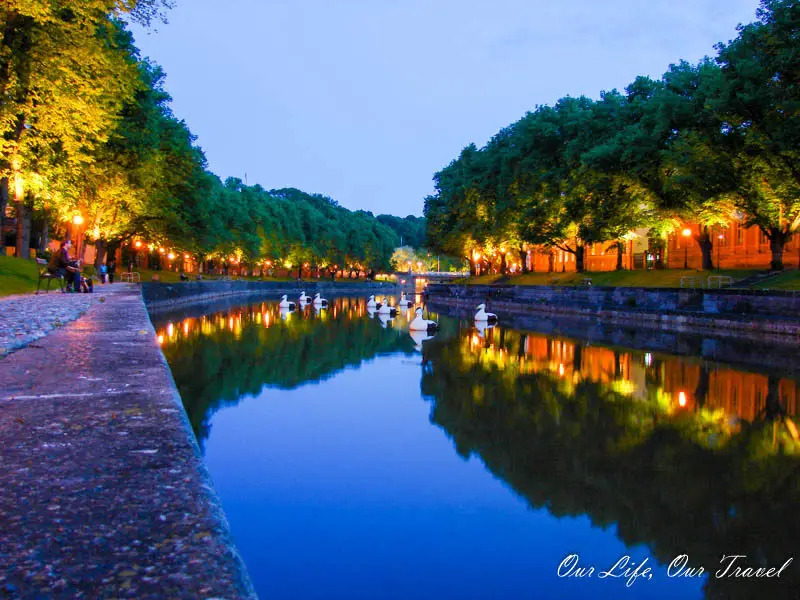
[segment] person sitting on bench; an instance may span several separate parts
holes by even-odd
[[[69,249],[72,242],[68,239],[61,242],[58,251],[53,253],[48,268],[49,273],[57,274],[64,278],[66,282],[66,291],[68,291],[71,284],[75,293],[81,291],[81,281],[80,270],[78,261],[72,261],[69,256]]]

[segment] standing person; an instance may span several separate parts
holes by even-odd
[[[79,264],[77,261],[72,261],[69,256],[69,250],[72,242],[68,239],[61,242],[59,246],[59,250],[52,255],[48,268],[49,273],[58,274],[65,279],[67,285],[65,291],[69,291],[70,285],[72,285],[74,292],[81,292],[81,280]]]
[[[107,283],[107,266],[104,262],[99,266],[100,282],[104,284]]]
[[[113,284],[116,267],[115,259],[113,259],[107,262],[107,272],[109,284]]]

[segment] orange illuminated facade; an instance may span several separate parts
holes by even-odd
[[[715,267],[736,269],[741,268],[768,269],[772,258],[769,239],[758,227],[744,227],[739,221],[733,220],[724,227],[715,227],[710,229],[710,236],[713,246],[711,259]],[[702,265],[702,252],[695,238],[700,230],[699,225],[691,223],[685,225],[669,236],[667,241],[666,264],[667,268],[683,268],[685,262],[690,269],[700,269]],[[784,248],[784,265],[788,267],[797,265],[800,260],[797,238],[793,238]],[[684,227],[692,231],[690,236],[683,236]]]

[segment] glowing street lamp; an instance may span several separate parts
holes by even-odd
[[[84,220],[82,216],[78,214],[74,216],[72,220],[75,225],[79,226],[83,224]]]
[[[135,245],[136,249],[141,248],[142,244],[143,243],[139,240],[137,240],[134,245]]]
[[[718,237],[719,243],[718,241],[717,248],[717,270],[719,271],[721,267],[720,262],[720,249],[722,242],[724,239],[724,234],[719,234]]]
[[[686,228],[682,230],[682,235],[686,238],[684,248],[685,246],[685,252],[684,269],[688,269],[688,239],[692,233],[691,229]]]

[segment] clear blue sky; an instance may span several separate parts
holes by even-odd
[[[623,88],[639,73],[659,77],[671,63],[683,58],[693,62],[714,53],[713,44],[736,37],[736,24],[753,21],[758,0],[389,0],[178,0],[167,24],[148,34],[134,29],[140,49],[165,68],[175,113],[188,123],[207,155],[211,169],[222,177],[237,176],[268,188],[293,187],[330,196],[348,208],[401,215],[421,214],[424,197],[433,191],[432,176],[472,141],[481,147],[496,131],[520,118],[537,104],[551,104],[564,94],[597,97],[602,89]]]

